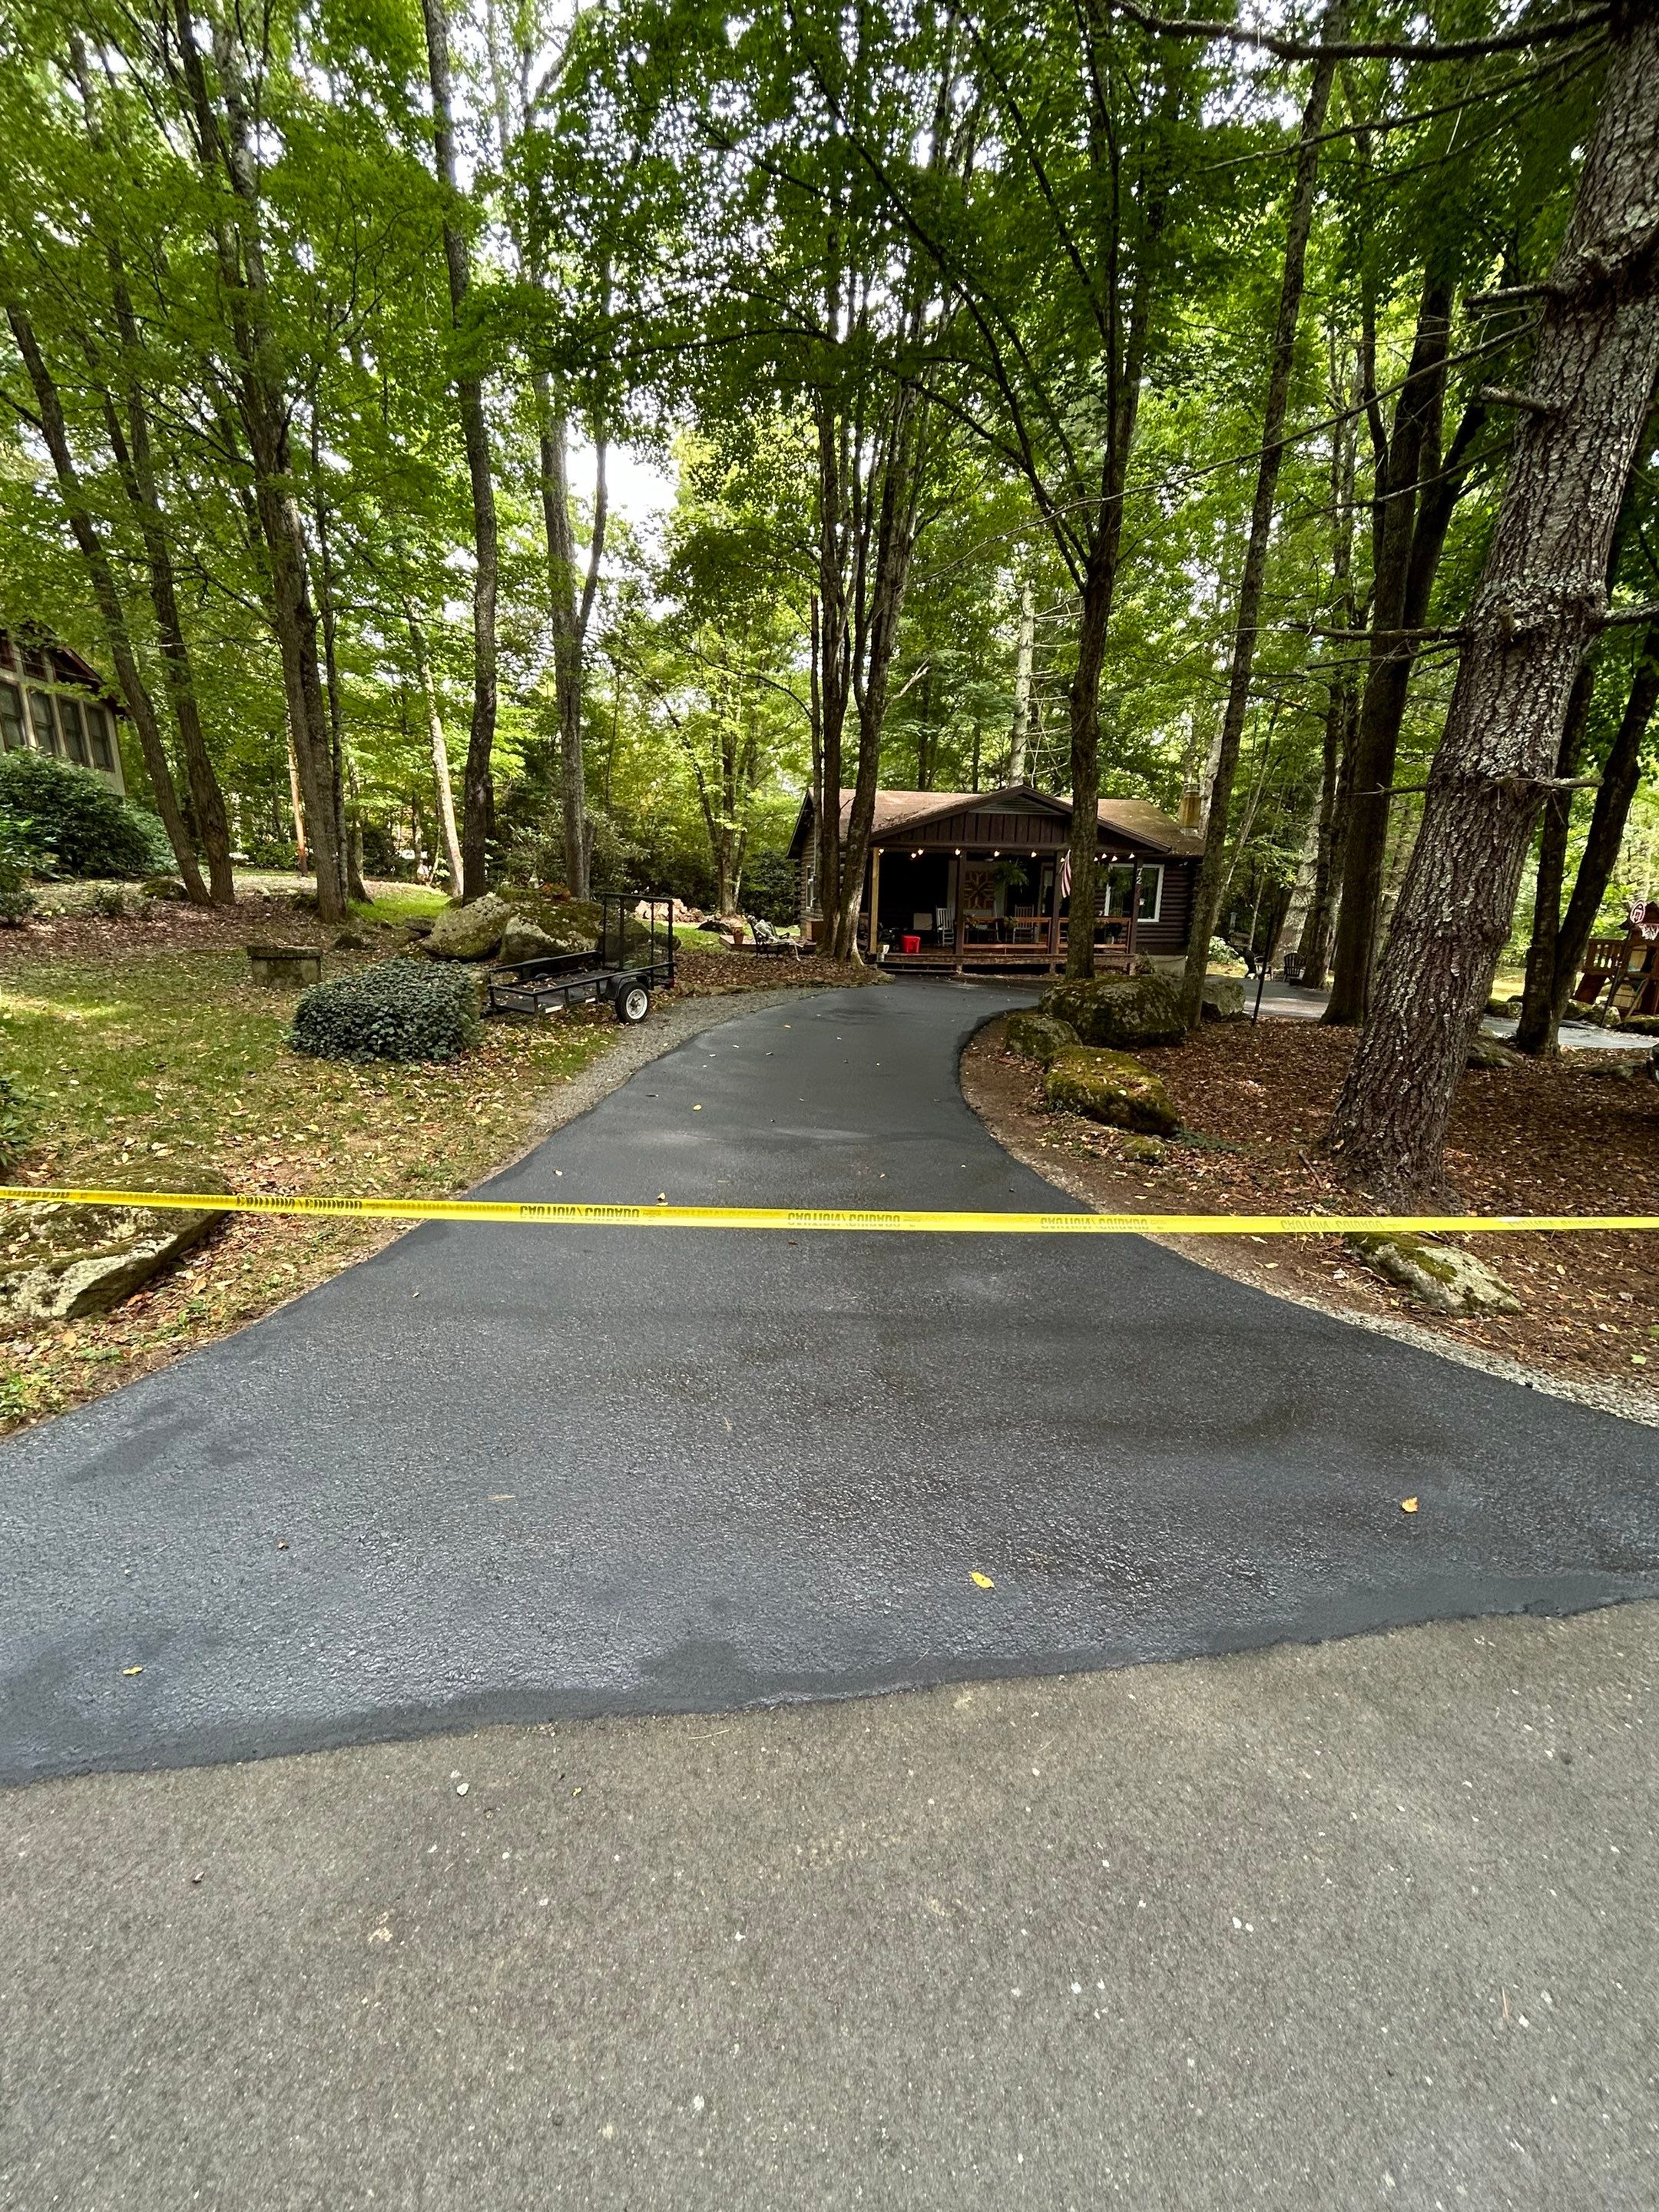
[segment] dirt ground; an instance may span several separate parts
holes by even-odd
[[[1002,1050],[1000,1020],[981,1031],[963,1056],[966,1097],[1011,1152],[1097,1210],[1200,1213],[1366,1212],[1322,1159],[1318,1144],[1354,1042],[1352,1034],[1299,1021],[1211,1025],[1188,1044],[1140,1054],[1166,1083],[1184,1123],[1156,1165],[1126,1159],[1122,1133],[1040,1105],[1041,1069]],[[1510,1285],[1524,1308],[1519,1315],[1455,1321],[1431,1314],[1376,1277],[1334,1237],[1171,1239],[1190,1256],[1279,1295],[1419,1335],[1481,1364],[1518,1367],[1552,1387],[1659,1422],[1659,1235],[1577,1233],[1464,1239]],[[1659,1085],[1622,1071],[1615,1055],[1586,1053],[1466,1076],[1453,1109],[1448,1170],[1468,1212],[1659,1214]]]

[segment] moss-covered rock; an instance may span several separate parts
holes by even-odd
[[[1202,986],[1201,1004],[1202,1018],[1206,1021],[1242,1019],[1245,1014],[1243,976],[1218,975],[1212,973],[1206,975]]]
[[[0,1239],[0,1314],[62,1322],[107,1310],[131,1297],[165,1267],[192,1249],[229,1218],[222,1209],[161,1210],[134,1204],[97,1206],[52,1203],[19,1210],[7,1223]],[[229,1188],[217,1171],[197,1165],[182,1173],[191,1188],[210,1195]]]
[[[1080,1042],[1076,1031],[1067,1022],[1037,1012],[1023,1010],[1009,1014],[1005,1022],[1002,1039],[1006,1050],[1048,1066],[1059,1053]]]
[[[538,925],[516,914],[505,929],[495,957],[502,965],[513,965],[553,956],[569,950]]]
[[[1434,1242],[1420,1236],[1397,1232],[1375,1235],[1354,1235],[1346,1239],[1350,1249],[1380,1277],[1401,1289],[1430,1310],[1452,1316],[1465,1316],[1486,1312],[1519,1313],[1522,1305],[1508,1285],[1482,1261],[1457,1246]]]
[[[1126,1139],[1121,1147],[1121,1157],[1135,1164],[1150,1166],[1161,1164],[1166,1159],[1166,1146],[1160,1138],[1148,1134],[1133,1134]]]
[[[425,950],[435,958],[471,960],[487,958],[495,951],[513,916],[513,908],[497,893],[489,892],[468,904],[453,904],[436,916],[425,939]]]
[[[1050,987],[1041,1001],[1041,1011],[1068,1024],[1085,1044],[1124,1050],[1181,1042],[1185,1033],[1181,1017],[1178,988],[1172,979],[1154,973],[1139,975],[1100,977],[1084,981],[1065,981]]]
[[[1157,1135],[1172,1134],[1179,1126],[1179,1116],[1161,1079],[1128,1054],[1079,1045],[1060,1051],[1049,1064],[1043,1085],[1043,1103],[1051,1109],[1073,1111],[1105,1125]]]

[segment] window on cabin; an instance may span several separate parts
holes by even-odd
[[[15,684],[0,681],[0,749],[8,751],[24,750],[27,744],[22,694]]]
[[[1162,866],[1144,863],[1140,868],[1136,918],[1139,923],[1155,923],[1160,915],[1163,872]],[[1127,915],[1134,878],[1133,864],[1115,864],[1106,871],[1106,913],[1117,917]]]
[[[58,694],[57,701],[64,756],[72,763],[84,767],[89,765],[89,754],[86,736],[81,701],[67,694]]]
[[[58,751],[58,743],[51,694],[31,687],[27,694],[30,718],[35,745],[40,751],[56,756]]]
[[[109,712],[101,703],[88,702],[84,710],[93,766],[106,773],[112,773],[115,766]]]

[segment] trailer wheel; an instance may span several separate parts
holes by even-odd
[[[650,996],[643,984],[636,981],[627,984],[617,993],[614,1003],[617,1021],[626,1025],[636,1024],[646,1018],[650,1008]]]

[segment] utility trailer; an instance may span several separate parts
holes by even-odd
[[[582,1002],[609,1001],[620,1022],[632,1026],[647,1017],[653,991],[672,987],[675,980],[675,940],[672,898],[607,894],[599,896],[600,923],[593,947],[491,968],[488,981],[489,1011],[550,1014]]]

